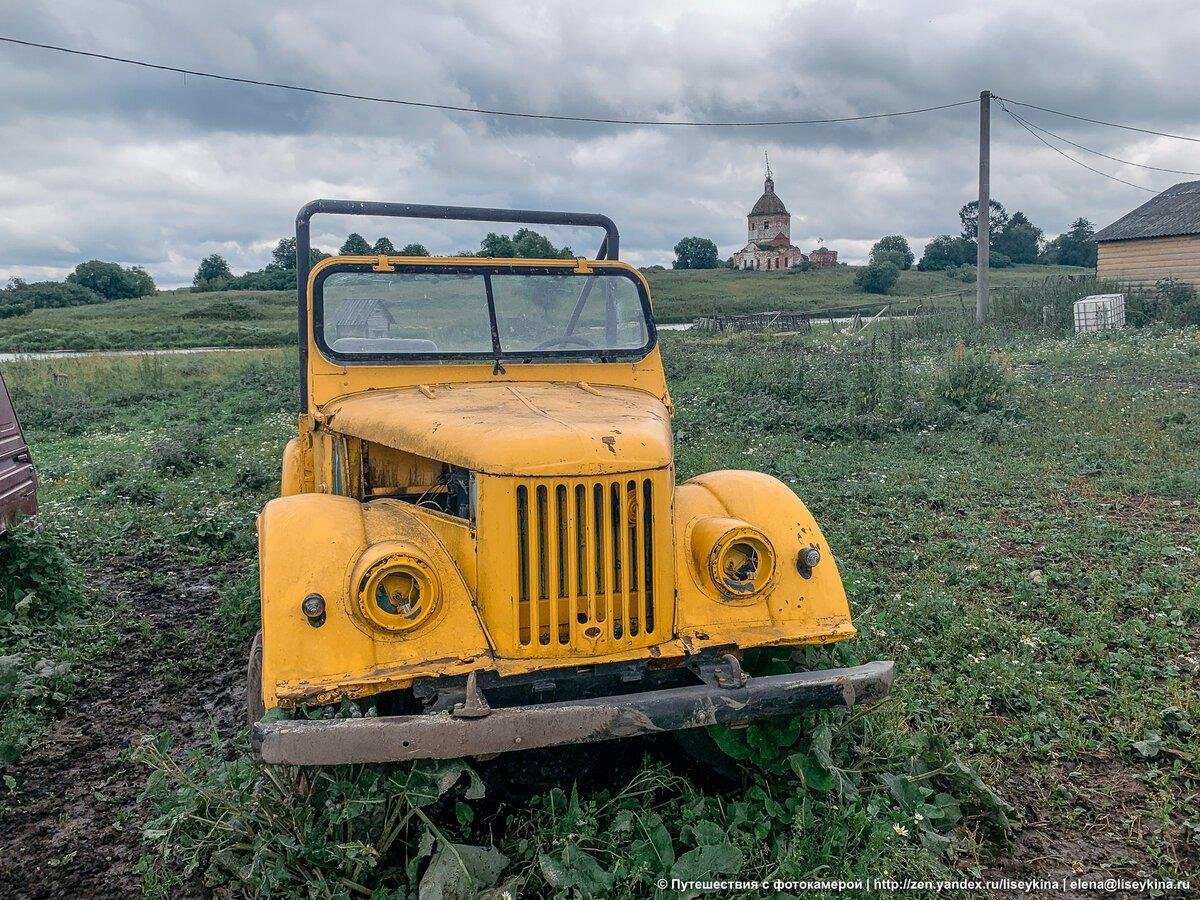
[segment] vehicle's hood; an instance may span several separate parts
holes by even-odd
[[[330,430],[485,473],[511,475],[600,474],[656,469],[670,464],[673,455],[668,411],[660,399],[637,389],[569,383],[507,383],[451,384],[368,391],[332,401],[324,407],[325,421]]]

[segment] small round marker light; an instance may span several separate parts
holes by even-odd
[[[311,593],[304,598],[301,607],[303,613],[313,627],[318,627],[324,623],[326,616],[326,606],[324,597],[317,593]]]
[[[800,549],[796,559],[796,566],[799,573],[803,578],[808,579],[812,577],[813,569],[821,561],[821,554],[819,549],[815,545]]]

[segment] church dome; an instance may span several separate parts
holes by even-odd
[[[773,215],[788,215],[788,211],[780,198],[775,194],[773,180],[769,177],[765,180],[764,192],[754,205],[749,214],[750,217]]]

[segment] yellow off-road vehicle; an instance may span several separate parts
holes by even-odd
[[[890,691],[893,663],[749,678],[739,663],[745,649],[831,643],[855,635],[838,569],[817,523],[789,487],[762,473],[722,470],[675,485],[669,397],[645,278],[618,257],[618,229],[602,215],[317,200],[300,210],[296,230],[301,408],[298,433],[283,453],[282,496],[267,503],[259,519],[262,630],[251,651],[248,697],[255,744],[268,763],[321,764],[470,756],[663,732],[879,699]],[[606,232],[597,260],[337,256],[309,267],[310,219],[318,213],[601,227]],[[350,713],[323,719],[311,709],[336,704]]]

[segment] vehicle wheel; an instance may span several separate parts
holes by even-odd
[[[263,699],[262,684],[263,661],[262,634],[261,629],[255,636],[251,645],[247,669],[247,715],[248,723],[251,729],[251,743],[255,751],[260,750],[259,743],[254,734],[253,726],[260,721],[265,714],[265,704]]]
[[[692,728],[674,732],[673,736],[676,743],[690,759],[704,767],[710,773],[720,779],[733,783],[741,783],[744,778],[744,772],[740,764],[721,749],[711,736],[707,728]]]

